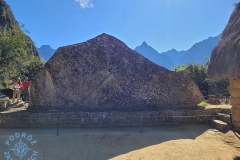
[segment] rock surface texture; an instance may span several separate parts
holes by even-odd
[[[232,123],[234,127],[234,129],[240,132],[240,62],[240,28],[239,30],[240,22],[240,3],[236,3],[235,9],[231,15],[227,25],[222,34],[222,36],[216,47],[213,49],[209,65],[208,66],[208,71],[207,71],[209,78],[215,79],[216,80],[224,78],[228,78],[229,79],[230,87],[229,89],[231,97],[230,99],[230,103],[232,106],[231,112]]]
[[[82,43],[59,48],[50,60],[46,63],[44,67],[36,76],[32,86],[30,104],[29,109],[50,109],[57,110],[62,109],[89,110],[141,110],[156,109],[174,107],[195,107],[203,98],[198,88],[190,78],[182,73],[176,73],[156,65],[125,45],[123,42],[107,34],[102,34],[92,39]]]
[[[4,110],[6,107],[8,100],[9,102],[9,97],[8,97],[2,93],[0,91],[0,111]]]

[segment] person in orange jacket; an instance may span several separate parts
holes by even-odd
[[[22,89],[21,89],[23,92],[23,99],[25,102],[29,102],[30,90],[31,83],[28,78],[29,77],[25,77],[24,81],[22,83]]]

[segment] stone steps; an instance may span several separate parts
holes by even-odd
[[[217,129],[222,132],[225,132],[231,129],[232,128],[231,123],[231,119],[229,114],[222,113],[218,113],[217,116],[213,116],[211,119],[210,124],[211,122],[211,126],[212,126],[216,129]]]
[[[228,124],[220,120],[218,120],[214,118],[212,118],[211,121],[211,125],[216,129],[220,131],[224,132],[228,130]]]
[[[228,124],[229,125],[231,125],[231,118],[229,114],[219,113],[218,114],[218,118],[216,118]]]

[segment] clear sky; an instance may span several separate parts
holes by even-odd
[[[5,0],[10,6],[18,22],[25,24],[25,28],[31,33],[29,35],[36,44],[37,48],[46,44],[55,49],[59,47],[86,41],[87,40],[93,38],[102,33],[106,33],[116,37],[126,43],[130,48],[134,49],[145,41],[159,52],[167,51],[173,48],[180,51],[189,49],[193,44],[209,37],[219,35],[225,27],[234,8],[234,4],[240,1],[240,0]]]

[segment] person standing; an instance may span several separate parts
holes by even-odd
[[[30,90],[31,83],[28,78],[29,77],[25,77],[25,78],[22,84],[23,96],[24,103],[25,102],[29,102]]]
[[[18,79],[14,82],[13,87],[14,88],[13,92],[12,103],[14,102],[16,97],[17,97],[17,101],[20,101],[21,90],[20,89],[22,86],[21,79],[20,78],[16,78]]]

